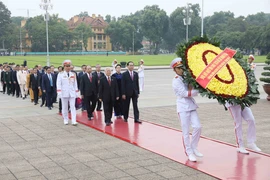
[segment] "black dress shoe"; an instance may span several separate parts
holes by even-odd
[[[110,123],[106,123],[106,126],[110,126],[112,124]]]
[[[102,111],[102,109],[97,109],[97,111]]]
[[[37,105],[37,103],[34,103],[34,105]]]
[[[47,108],[50,110],[52,110],[52,108],[50,107]]]
[[[42,107],[43,107],[44,103],[43,103],[39,106]]]
[[[112,120],[111,122],[110,120],[110,124],[113,124]]]
[[[141,124],[142,122],[138,120],[136,120],[133,122]]]
[[[128,122],[128,120],[126,119],[124,119],[124,122]]]
[[[91,121],[92,119],[92,117],[88,117],[88,120]]]

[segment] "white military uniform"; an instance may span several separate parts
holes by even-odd
[[[57,81],[57,91],[58,95],[61,99],[62,103],[62,114],[64,121],[65,124],[69,123],[68,122],[68,104],[69,102],[71,112],[72,120],[72,124],[75,124],[76,122],[76,117],[75,100],[78,95],[78,89],[76,77],[76,74],[72,72],[68,72],[64,71],[63,73],[58,74]]]
[[[193,97],[198,95],[198,91],[197,90],[193,90],[189,91],[188,89],[188,85],[183,82],[183,78],[180,76],[176,75],[176,76],[173,80],[172,84],[174,92],[177,97],[177,110],[179,119],[181,122],[183,138],[183,142],[187,156],[194,153],[194,150],[197,150],[197,148],[201,133],[201,126],[196,109],[198,108],[198,107]],[[190,125],[193,127],[192,139],[190,143],[189,131]]]
[[[138,69],[139,83],[140,91],[143,91],[144,89],[144,67],[145,66],[141,65],[140,66]]]
[[[17,77],[18,83],[20,87],[21,96],[24,98],[26,95],[26,85],[27,75],[27,71],[22,70],[18,70],[20,71],[17,71]]]
[[[115,68],[117,64],[117,62],[115,59],[112,63],[112,74],[116,73],[116,69]],[[114,62],[116,61],[116,63]]]
[[[242,134],[242,119],[243,119],[248,123],[247,138],[247,143],[250,144],[255,143],[256,139],[256,135],[255,120],[252,112],[250,108],[248,107],[246,107],[242,110],[240,105],[234,105],[227,103],[226,102],[226,106],[229,110],[234,120],[235,124],[235,133],[238,147],[244,147],[244,144]]]

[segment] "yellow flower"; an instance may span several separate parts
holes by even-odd
[[[226,67],[225,65],[217,74],[208,84],[207,89],[217,95],[223,96],[238,97],[242,97],[246,95],[248,87],[248,81],[245,72],[242,67],[238,64],[236,60],[232,58],[228,63]],[[222,52],[220,48],[215,46],[208,43],[200,43],[192,46],[188,49],[187,54],[187,64],[193,76],[198,77],[205,68],[216,56]]]

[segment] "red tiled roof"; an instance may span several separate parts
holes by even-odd
[[[88,16],[89,17],[82,17],[74,16],[76,17],[72,17],[67,23],[69,28],[73,29],[74,28],[75,28],[82,23],[84,23],[88,25],[91,25],[91,27],[97,27],[104,28],[108,26],[108,23],[105,21],[104,21],[103,17],[99,16],[100,17],[94,17],[96,18],[92,17]],[[77,22],[76,20],[77,18]]]

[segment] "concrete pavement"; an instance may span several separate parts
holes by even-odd
[[[95,179],[99,180],[108,179],[121,179],[119,180],[138,179],[146,180],[155,179],[173,179],[178,180],[185,179],[199,179],[206,180],[214,178],[158,155],[135,146],[82,125],[74,126],[64,126],[62,118],[57,114],[58,110],[55,108],[50,111],[44,107],[34,106],[28,99],[24,100],[0,94],[0,179],[32,179],[36,180],[41,179]],[[177,129],[181,128],[176,114],[175,99],[171,86],[171,81],[175,74],[170,70],[158,70],[146,71],[145,89],[141,94],[139,100],[139,106],[141,119],[169,126]],[[222,107],[214,100],[210,100],[200,97],[196,97],[199,107],[198,112],[203,128],[202,135],[212,138],[235,144],[233,122],[229,112],[224,111],[223,105]],[[266,96],[261,87],[260,89],[262,100],[252,107],[253,113],[257,123],[257,144],[265,153],[270,153],[270,133],[269,110],[270,102],[263,100]],[[244,137],[246,137],[246,123],[244,123]],[[261,70],[259,66],[256,75],[260,74]],[[182,149],[178,153],[184,153]]]

